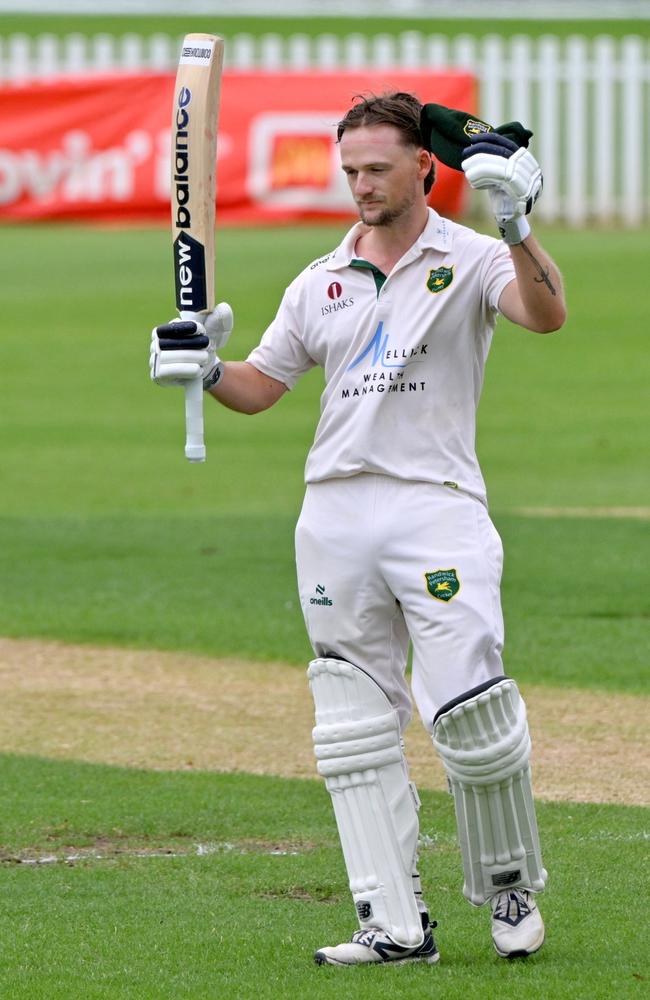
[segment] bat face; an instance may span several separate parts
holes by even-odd
[[[175,84],[172,114],[171,195],[173,251],[176,303],[179,312],[198,312],[211,310],[214,305],[214,247],[216,142],[224,40],[215,35],[190,34],[184,38]]]

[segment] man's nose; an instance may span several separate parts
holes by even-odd
[[[356,179],[356,194],[362,196],[372,191],[373,187],[370,175],[359,172]]]

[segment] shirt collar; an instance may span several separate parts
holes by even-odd
[[[451,248],[452,240],[451,228],[448,221],[442,217],[432,208],[428,208],[428,220],[422,233],[405,255],[413,259],[421,255],[424,250],[432,249],[447,253]],[[327,270],[339,270],[348,266],[355,257],[355,246],[363,227],[363,223],[358,222],[348,231],[340,245],[336,248],[325,266]]]

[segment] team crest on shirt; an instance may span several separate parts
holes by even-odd
[[[428,290],[432,293],[437,293],[447,288],[452,283],[454,275],[453,272],[454,268],[452,264],[452,267],[441,267],[430,270],[426,283]]]
[[[445,603],[450,601],[458,592],[460,588],[460,582],[458,578],[456,569],[443,569],[425,573],[425,578],[428,592],[432,597]]]

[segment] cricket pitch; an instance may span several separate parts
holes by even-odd
[[[0,697],[3,706],[0,751],[147,769],[236,771],[299,778],[316,778],[311,740],[312,704],[304,671],[291,666],[209,658],[172,653],[62,644],[57,642],[0,638]],[[626,694],[523,685],[533,743],[533,779],[535,796],[546,800],[647,805],[650,782],[650,741],[647,728],[648,698]],[[419,720],[415,717],[405,736],[412,777],[420,788],[442,790],[446,784],[441,765]]]

